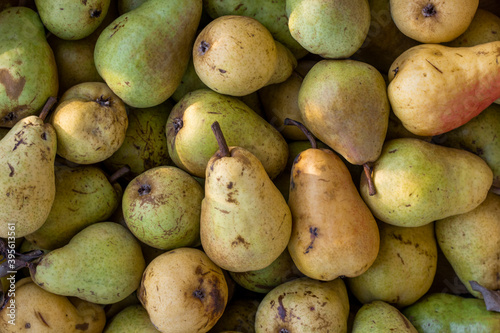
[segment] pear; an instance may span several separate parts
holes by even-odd
[[[42,226],[49,214],[55,198],[55,182],[54,167],[57,145],[57,139],[55,129],[49,124],[44,123],[43,119],[46,115],[45,111],[41,117],[35,116],[29,116],[17,122],[0,142],[0,159],[1,163],[0,182],[0,192],[3,196],[2,207],[0,211],[0,237],[12,236],[12,232],[18,238],[34,232]]]
[[[37,262],[30,266],[31,277],[36,284],[49,292],[59,295],[76,297],[91,302],[101,304],[112,304],[124,299],[139,287],[142,274],[145,268],[145,264],[139,243],[125,227],[113,222],[101,222],[90,225],[74,236],[68,244],[45,255]]]
[[[171,96],[179,84],[189,61],[189,56],[197,27],[200,21],[202,6],[202,0],[178,0],[166,2],[162,0],[149,0],[133,10],[120,16],[103,30],[96,43],[94,56],[97,70],[110,88],[117,95],[128,105],[140,108],[150,107],[163,103]]]
[[[412,1],[390,0],[390,7],[391,15],[399,30],[409,37],[423,43],[437,43],[448,42],[456,38],[467,30],[470,24],[478,7],[479,0],[457,0],[452,2],[446,1]]]
[[[285,249],[289,240],[291,231],[291,215],[290,210],[283,197],[269,177],[261,163],[252,153],[241,147],[227,147],[219,125],[216,121],[213,126],[220,149],[211,157],[206,170],[205,193],[201,208],[200,229],[201,243],[206,253],[217,265],[226,270],[234,272],[244,272],[262,269],[270,265]]]
[[[347,280],[348,287],[357,299],[364,304],[377,300],[384,301],[398,307],[403,307],[412,304],[425,294],[431,286],[437,269],[437,245],[434,236],[434,224],[430,223],[424,226],[416,227],[399,227],[379,222],[380,234],[380,250],[375,262],[362,274]]]
[[[324,58],[347,58],[354,54],[361,46],[368,33],[370,24],[370,8],[367,0],[336,0],[327,2],[314,0],[286,0],[286,11],[288,18],[288,25],[292,36],[296,40],[307,50],[313,54],[317,54]]]
[[[352,333],[387,333],[385,332],[417,333],[416,329],[402,313],[398,309],[383,301],[373,301],[373,302],[365,304],[359,309],[355,316],[352,329]]]
[[[123,195],[122,208],[126,224],[133,234],[142,242],[155,248],[166,250],[170,250],[178,247],[199,245],[201,203],[204,195],[202,186],[191,176],[183,170],[173,166],[159,166],[146,171],[135,178],[128,184]]]
[[[500,329],[500,313],[486,310],[484,301],[472,298],[465,298],[460,296],[443,293],[434,293],[425,296],[416,303],[402,310],[402,312],[410,321],[419,332],[426,333],[440,332],[444,333],[463,332],[498,332]]]
[[[107,325],[103,333],[132,333],[136,332],[147,333],[156,333],[161,332],[156,329],[152,323],[146,310],[140,304],[128,306],[111,319]]]
[[[293,260],[299,270],[308,277],[319,280],[328,281],[333,280],[340,276],[352,277],[360,275],[370,267],[377,257],[380,242],[378,229],[375,219],[358,192],[345,165],[335,153],[327,149],[318,149],[314,140],[308,131],[299,123],[292,121],[302,128],[311,141],[312,148],[306,150],[297,155],[292,166],[290,182],[290,191],[288,203],[292,214],[292,234],[288,245],[288,249]]]
[[[64,246],[69,242],[71,238],[90,224],[107,220],[119,205],[122,193],[122,187],[116,182],[112,184],[103,171],[95,166],[87,166],[71,167],[58,164],[55,168],[55,180],[56,192],[54,201],[49,214],[43,225],[36,231],[25,236],[25,239],[31,242],[38,247],[51,250]]]
[[[169,155],[177,166],[195,176],[204,178],[208,161],[218,148],[217,143],[211,131],[210,126],[214,121],[218,121],[224,129],[224,135],[229,145],[242,147],[248,150],[258,158],[271,178],[276,177],[285,167],[288,155],[287,144],[285,140],[279,132],[243,102],[234,97],[222,95],[206,88],[188,93],[175,105],[170,114],[166,124],[167,140]]]
[[[269,30],[257,20],[250,17],[235,15],[224,15],[213,20],[198,34],[193,47],[193,61],[196,72],[203,83],[216,92],[227,95],[236,96],[248,95],[267,85],[282,82],[290,76],[297,62],[292,53],[280,43],[274,40]]]
[[[287,332],[333,332],[346,333],[349,310],[349,302],[346,288],[344,283],[340,278],[327,282],[323,282],[304,277],[284,283],[270,291],[262,300],[257,311],[255,326],[256,333]]]
[[[246,298],[244,299],[240,299],[232,300],[226,307],[225,311],[221,317],[210,331],[210,333],[218,333],[235,331],[236,332],[255,333],[255,317],[260,301],[252,298]]]
[[[499,254],[500,244],[500,196],[489,193],[483,203],[468,213],[457,215],[436,221],[435,228],[438,244],[460,279],[464,284],[469,292],[476,297],[482,298],[482,294],[472,288],[469,281],[474,281],[487,288],[493,290],[500,290],[500,258]]]
[[[180,83],[177,88],[172,95],[171,98],[176,102],[180,101],[182,97],[189,92],[194,91],[200,89],[209,89],[201,80],[198,76],[195,69],[192,55],[191,55],[186,69]]]
[[[104,308],[106,317],[108,322],[115,316],[128,307],[134,305],[140,305],[139,299],[138,299],[136,290],[132,293],[124,299],[118,302],[111,304],[105,305]]]
[[[473,46],[481,44],[500,40],[499,31],[500,33],[500,17],[484,9],[478,8],[467,30],[462,34],[448,43],[444,43],[444,45],[452,47],[462,47]]]
[[[270,32],[274,39],[286,46],[294,55],[298,59],[303,57],[308,53],[291,35],[288,26],[288,21],[286,11],[286,0],[269,1],[263,0],[204,0],[204,8],[210,17],[214,19],[221,16],[228,15],[241,15],[251,17],[256,19],[266,27]]]
[[[8,306],[0,310],[0,330],[5,333],[24,331],[41,333],[60,332],[76,333],[84,331],[90,333],[101,333],[104,328],[106,321],[103,308],[99,305],[77,299],[69,298],[48,292],[36,285],[28,276],[16,282],[15,287],[15,292],[9,303],[15,305],[13,316],[11,310]]]
[[[0,127],[11,127],[20,120],[36,113],[42,108],[50,96],[56,96],[58,91],[58,84],[57,69],[53,52],[46,40],[44,27],[37,13],[26,7],[11,7],[0,12],[0,52],[2,56],[0,60]]]
[[[243,272],[229,272],[230,275],[237,284],[251,291],[264,294],[281,284],[299,277],[303,277],[303,274],[298,270],[291,257],[287,249],[285,249],[281,255],[268,266],[260,270]]]
[[[448,147],[464,149],[473,153],[481,157],[488,165],[492,169],[494,177],[493,182],[494,187],[500,188],[500,138],[498,134],[500,131],[500,105],[496,104],[492,104],[477,116],[472,119],[465,124],[455,129],[437,136],[433,137],[433,142]]]
[[[138,7],[148,0],[118,0],[117,7],[120,15],[124,14]]]
[[[72,162],[80,164],[92,164],[100,162],[106,159],[116,152],[123,143],[128,125],[128,119],[124,103],[119,97],[115,95],[105,83],[99,82],[86,82],[74,86],[67,90],[60,99],[59,103],[49,121],[54,127],[57,133],[58,142],[57,151],[58,155]]]
[[[126,165],[130,167],[130,172],[124,177],[129,180],[150,169],[155,167],[169,165],[173,164],[168,154],[167,142],[165,125],[173,105],[169,100],[157,106],[149,108],[128,108],[128,126],[126,131],[124,140],[116,152],[102,162],[108,170],[115,172]]]
[[[500,64],[496,63],[500,41],[496,41],[469,47],[450,47],[434,44],[424,44],[415,46],[402,53],[393,63],[388,74],[389,82],[387,92],[392,109],[395,114],[409,131],[415,134],[423,136],[430,136],[442,134],[463,125],[483,111],[500,96]]]
[[[147,267],[144,273],[138,295],[142,304],[147,311],[154,326],[161,332],[179,333],[183,332],[204,333],[211,329],[224,312],[228,299],[228,287],[222,270],[211,261],[201,250],[185,247],[169,251],[154,259]]]
[[[386,142],[379,158],[372,167],[374,185],[377,193],[370,196],[366,177],[361,177],[360,186],[360,193],[375,217],[387,223],[395,225],[412,227],[421,226],[436,220],[455,215],[465,213],[475,208],[485,199],[493,180],[493,173],[484,160],[477,156],[464,150],[440,146],[414,138],[399,138]]]

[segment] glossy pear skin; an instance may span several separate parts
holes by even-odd
[[[46,40],[44,27],[37,13],[26,7],[12,7],[0,12],[0,53],[2,57],[0,61],[0,127],[11,127],[18,121],[39,111],[50,96],[56,96],[58,91],[58,84],[57,69],[53,52]]]
[[[445,133],[466,123],[485,109],[500,96],[500,64],[496,62],[500,52],[500,40],[470,47],[450,47],[433,44],[424,44],[413,47],[406,51],[397,58],[391,66],[388,75],[390,81],[387,92],[393,112],[410,132],[423,136],[430,136]]]
[[[360,275],[368,269],[377,257],[380,239],[377,224],[372,214],[360,196],[353,182],[346,166],[336,154],[330,150],[310,148],[300,153],[294,161],[290,183],[289,205],[292,213],[293,226],[292,233],[288,247],[292,259],[302,273],[311,278],[326,281],[332,280],[342,275],[349,277]]]
[[[373,301],[373,302],[365,304],[359,309],[355,316],[352,329],[352,333],[383,333],[390,332],[413,333],[417,333],[416,329],[402,313],[395,307],[383,301]]]
[[[360,193],[375,217],[387,223],[400,226],[420,226],[450,216],[465,213],[475,208],[485,199],[493,180],[493,173],[487,164],[479,157],[464,150],[439,146],[422,140],[410,138],[392,139],[385,143],[379,159],[372,166],[373,180],[377,193],[371,197],[368,193],[368,188],[366,178],[361,176],[360,187]]]
[[[145,264],[139,243],[125,227],[113,222],[101,222],[89,226],[75,235],[67,245],[52,251],[40,259],[35,266],[30,267],[31,276],[34,282],[45,290],[58,295],[72,296],[98,304],[110,304],[118,302],[124,299],[139,287],[142,274],[145,268]]]
[[[0,212],[0,237],[7,237],[9,232],[9,223],[15,224],[15,237],[22,237],[35,231],[42,226],[48,216],[55,197],[55,186],[54,163],[56,155],[57,143],[56,132],[50,124],[45,124],[38,116],[28,116],[15,124],[0,142],[0,175],[0,191],[3,195],[2,208]]]
[[[96,43],[94,56],[97,70],[108,85],[127,105],[140,108],[151,107],[162,103],[172,95],[180,82],[188,63],[189,57],[196,31],[201,16],[202,0],[180,0],[165,2],[161,0],[152,0],[120,16],[107,27],[101,34]]]
[[[239,147],[230,147],[229,156],[222,157],[215,154],[209,161],[206,172],[205,191],[205,197],[202,202],[202,208],[200,224],[200,233],[202,246],[209,257],[219,266],[224,269],[235,272],[258,270],[268,266],[284,251],[290,238],[291,226],[291,215],[290,210],[282,195],[272,182],[258,159],[246,149]]]

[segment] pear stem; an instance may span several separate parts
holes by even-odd
[[[49,112],[55,104],[57,102],[57,98],[52,96],[50,96],[47,101],[42,110],[39,116],[39,117],[43,122],[47,116]]]
[[[295,120],[288,118],[287,117],[284,121],[284,125],[294,125],[298,127],[305,135],[309,141],[313,149],[316,149],[317,147],[317,143],[314,137],[310,131],[301,123]]]
[[[364,171],[368,184],[369,191],[369,195],[372,196],[376,194],[376,190],[373,182],[372,173],[372,169],[368,162],[363,164]]]
[[[41,257],[44,253],[40,250],[35,250],[24,253],[14,253],[14,264],[12,264],[12,261],[8,260],[0,264],[0,277],[4,277],[12,272],[28,266],[28,264],[37,259]],[[0,240],[0,255],[5,258],[9,258],[13,255],[8,248],[6,243],[2,240]]]
[[[211,126],[213,132],[216,138],[219,148],[220,153],[220,157],[224,157],[229,156],[229,149],[219,124],[216,120]]]
[[[125,165],[117,170],[111,175],[108,177],[108,181],[112,184],[116,183],[118,179],[129,173],[131,170],[129,166],[127,165]]]

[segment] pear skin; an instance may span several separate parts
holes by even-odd
[[[157,333],[161,332],[157,330],[152,323],[147,312],[141,304],[135,304],[127,307],[121,311],[109,321],[103,333],[132,333],[136,332],[147,333]]]
[[[413,333],[417,333],[417,331],[407,318],[395,307],[383,301],[373,301],[373,302],[365,304],[357,311],[353,324],[352,333],[383,333],[390,332]]]

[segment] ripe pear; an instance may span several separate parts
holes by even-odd
[[[49,97],[57,95],[58,89],[57,67],[55,61],[53,52],[45,38],[45,29],[37,13],[26,7],[11,7],[0,12],[0,52],[2,56],[0,60],[0,127],[11,127],[20,120],[36,113],[43,107]]]
[[[292,36],[307,50],[324,58],[347,58],[354,54],[361,46],[366,37],[369,30],[370,22],[370,8],[367,0],[336,0],[327,2],[314,0],[286,0],[286,11],[288,18],[288,25]]]
[[[0,142],[0,193],[2,193],[2,208],[0,212],[0,237],[12,236],[12,232],[18,238],[34,232],[42,226],[48,216],[55,198],[55,190],[56,192],[54,169],[57,145],[57,139],[55,130],[51,125],[43,121],[44,116],[28,116],[15,124]]]
[[[127,186],[123,195],[122,208],[126,224],[129,229],[141,242],[158,249],[167,250],[185,246],[195,246],[199,245],[201,203],[204,195],[202,186],[190,175],[184,171],[174,166],[160,166],[148,170],[133,179]]]
[[[35,283],[44,289],[57,295],[72,296],[91,302],[101,304],[112,304],[124,299],[139,287],[142,274],[145,268],[145,264],[139,243],[125,227],[113,222],[101,222],[90,225],[75,235],[67,245],[52,251],[45,255],[35,263],[30,266],[31,277]]]
[[[50,250],[65,246],[71,238],[90,224],[107,220],[118,206],[122,195],[122,187],[117,183],[111,183],[104,172],[96,166],[85,166],[71,167],[58,164],[55,168],[55,180],[56,192],[54,201],[49,214],[43,225],[33,233],[28,234],[24,238],[41,248]]]
[[[166,2],[162,0],[149,0],[138,7],[120,16],[103,30],[96,43],[94,56],[97,70],[114,93],[120,97],[127,105],[140,108],[150,107],[163,103],[171,96],[179,84],[188,63],[193,41],[200,20],[202,8],[202,0],[178,0]]]
[[[486,162],[476,155],[461,149],[449,148],[412,138],[401,138],[391,140],[385,143],[381,154],[372,167],[373,181],[377,194],[369,195],[368,183],[365,177],[361,177],[360,186],[360,193],[375,217],[387,223],[399,226],[415,227],[424,225],[438,219],[468,212],[478,206],[485,198],[492,184],[493,174]]]
[[[291,35],[288,26],[288,21],[286,11],[286,0],[271,1],[261,0],[204,0],[204,8],[212,19],[226,15],[241,15],[251,17],[256,19],[266,27],[270,32],[275,40],[279,41],[291,51],[297,59],[304,57],[308,53]]]
[[[476,45],[500,40],[499,31],[500,33],[500,17],[484,9],[478,8],[474,16],[474,17],[466,31],[458,37],[447,43],[443,43],[444,45],[452,47],[461,47],[474,46]]]
[[[441,332],[445,333],[462,332],[496,332],[500,331],[500,313],[492,311],[487,311],[483,300],[471,298],[466,298],[455,295],[443,293],[434,293],[425,296],[416,303],[402,310],[402,313],[407,317],[417,330],[418,332],[425,333]]]
[[[256,333],[294,332],[333,332],[346,333],[349,310],[349,303],[347,291],[344,283],[340,278],[327,282],[323,282],[304,277],[284,283],[270,291],[262,300],[257,311],[255,326]]]
[[[61,332],[75,333],[84,331],[90,333],[101,333],[105,326],[106,320],[103,308],[99,305],[77,299],[65,297],[48,292],[36,285],[28,276],[16,282],[15,287],[15,292],[7,306],[0,310],[0,329],[3,333],[18,332],[22,331],[42,333]],[[8,307],[11,303],[15,305],[13,316],[11,311]]]
[[[105,329],[102,333],[132,333],[136,332],[147,333],[157,333],[161,332],[157,330],[152,323],[147,312],[142,305],[138,304],[136,305],[132,305],[127,307],[121,311],[110,320]]]
[[[209,259],[201,250],[184,247],[169,251],[157,257],[149,264],[144,272],[138,295],[141,303],[147,311],[154,326],[161,332],[179,333],[183,332],[204,333],[211,329],[224,312],[228,299],[228,287],[222,270]]]
[[[402,307],[412,304],[425,294],[431,286],[437,269],[437,245],[434,236],[434,223],[419,227],[399,227],[379,222],[380,234],[380,248],[379,253],[375,261],[367,271],[357,277],[349,278],[347,282],[349,289],[359,301],[365,304],[377,300],[384,301],[398,307]]]
[[[389,73],[389,83],[387,91],[392,110],[410,132],[423,136],[431,136],[441,134],[463,125],[484,110],[500,96],[500,64],[496,62],[500,45],[500,41],[496,41],[469,47],[450,47],[434,44],[426,44],[418,45],[407,50],[398,57],[391,66]]]
[[[173,164],[168,154],[167,142],[165,125],[173,105],[168,99],[167,101],[159,105],[149,108],[128,108],[128,126],[125,135],[124,141],[115,153],[102,162],[108,170],[115,172],[126,165],[130,167],[130,171],[124,178],[129,180],[150,169],[155,167],[169,165]]]
[[[93,164],[105,160],[118,150],[124,141],[128,124],[128,119],[124,103],[119,97],[115,95],[105,83],[99,82],[85,82],[72,87],[64,93],[50,119],[50,123],[54,126],[57,133],[58,142],[57,151],[58,155],[72,162],[80,164]]]
[[[484,287],[493,290],[500,290],[500,258],[499,254],[500,244],[500,196],[489,192],[484,202],[468,213],[457,215],[436,221],[436,236],[438,244],[454,270],[469,292],[476,297],[482,298],[481,293],[472,289],[469,281],[475,281]]]
[[[333,280],[340,276],[352,277],[360,275],[370,267],[377,257],[380,242],[378,228],[375,219],[359,194],[347,168],[340,158],[332,151],[328,149],[318,149],[311,137],[312,148],[306,150],[297,155],[292,166],[290,182],[290,191],[288,204],[292,213],[292,234],[288,245],[288,249],[293,260],[299,270],[308,277],[319,280],[328,281]],[[310,138],[309,132],[304,129]]]
[[[244,298],[242,299],[231,300],[226,307],[225,311],[221,317],[210,331],[210,333],[218,333],[235,331],[236,332],[255,333],[255,317],[260,301],[252,298]]]
[[[291,228],[291,215],[290,210],[282,195],[268,176],[261,162],[250,152],[246,149],[241,147],[227,147],[218,123],[214,123],[214,129],[220,148],[211,158],[206,168],[205,195],[201,205],[200,231],[201,243],[206,253],[217,265],[226,270],[234,272],[241,272],[259,270],[268,266],[281,255],[285,249],[290,238]]]
[[[217,150],[217,142],[212,133],[210,125],[217,120],[224,129],[224,135],[229,145],[242,147],[248,150],[258,158],[271,178],[276,177],[285,167],[288,155],[287,144],[285,140],[279,132],[243,102],[234,97],[222,95],[208,89],[202,89],[188,93],[175,105],[170,114],[166,124],[167,140],[169,155],[177,166],[195,176],[204,178],[208,161]]]
[[[395,307],[383,301],[373,301],[373,302],[365,304],[359,309],[355,316],[352,329],[352,333],[384,333],[388,332],[417,333],[416,329],[402,313]]]
[[[423,43],[437,43],[448,42],[456,38],[466,31],[471,22],[478,7],[479,0],[457,0],[452,2],[448,1],[413,1],[391,0],[390,5],[391,15],[399,30],[409,37]]]
[[[290,76],[297,62],[292,53],[280,43],[274,40],[269,30],[257,20],[250,17],[235,15],[224,15],[213,20],[198,34],[193,47],[193,61],[196,72],[203,83],[216,92],[227,95],[236,96],[248,95],[267,85],[282,82]]]

